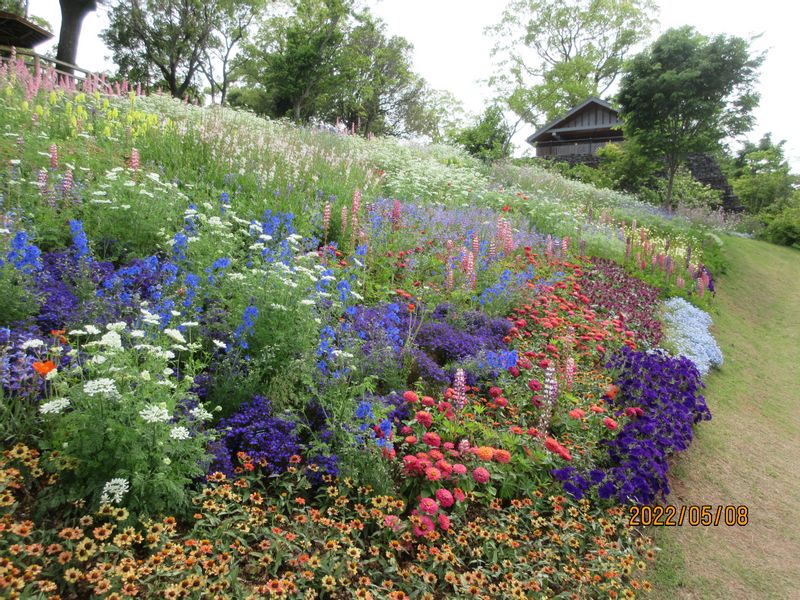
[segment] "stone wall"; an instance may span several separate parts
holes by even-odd
[[[686,165],[695,180],[712,188],[722,192],[722,203],[724,210],[732,212],[741,212],[743,208],[738,198],[734,193],[726,177],[714,157],[708,154],[692,154],[687,157]]]

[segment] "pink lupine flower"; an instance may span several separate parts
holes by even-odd
[[[346,206],[343,206],[341,210],[341,230],[343,234],[346,231],[347,227],[348,215],[348,211]]]
[[[52,144],[49,149],[50,155],[50,165],[52,169],[58,169],[58,150],[56,144]]]
[[[453,390],[454,390],[453,399],[453,405],[459,410],[463,409],[466,405],[467,401],[466,394],[466,376],[464,370],[459,368],[456,372],[454,379]]]
[[[129,165],[132,170],[138,170],[140,167],[140,157],[139,152],[137,148],[132,148],[130,158]]]
[[[323,211],[323,228],[324,238],[327,242],[327,238],[329,230],[331,215],[331,211],[332,209],[330,200],[325,205]]]

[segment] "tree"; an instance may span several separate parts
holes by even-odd
[[[497,39],[492,55],[503,57],[499,73],[489,80],[511,109],[527,122],[539,125],[556,117],[591,96],[599,96],[606,92],[620,73],[624,61],[631,48],[649,36],[653,20],[650,15],[656,8],[651,0],[510,0],[499,23],[486,31]]]
[[[213,31],[211,41],[203,52],[203,58],[199,67],[209,83],[212,101],[215,101],[216,93],[220,93],[220,104],[225,106],[228,91],[235,72],[242,62],[242,55],[236,55],[235,50],[247,37],[251,26],[256,16],[265,9],[267,0],[225,0],[222,4],[218,27]]]
[[[785,158],[783,148],[785,141],[774,143],[769,133],[762,137],[758,144],[747,142],[739,152],[734,160],[734,174],[732,185],[735,193],[751,213],[756,213],[775,204],[782,205],[788,201],[794,190],[793,185],[798,182],[798,177],[791,174],[789,165]]]
[[[474,125],[465,129],[456,135],[453,141],[464,148],[471,154],[485,160],[496,160],[509,157],[509,149],[508,142],[511,136],[511,129],[504,119],[502,108],[496,105],[489,105]]]
[[[113,57],[121,75],[150,84],[160,76],[174,97],[182,97],[187,93],[200,66],[204,54],[213,41],[212,35],[220,20],[224,0],[119,0],[111,9],[109,28],[103,32],[103,39],[113,52]]]
[[[711,38],[702,35],[690,26],[667,30],[646,50],[631,60],[621,81],[618,100],[626,138],[634,138],[643,152],[652,157],[663,159],[667,177],[667,186],[664,203],[671,208],[673,182],[678,168],[689,153],[712,151],[724,137],[737,135],[749,130],[753,124],[752,110],[758,103],[758,95],[753,88],[763,56],[751,57],[747,40],[721,35]]]
[[[306,120],[315,113],[315,104],[322,95],[329,91],[335,79],[335,66],[342,48],[347,17],[351,14],[350,0],[295,0],[293,13],[287,16],[281,15],[272,17],[263,24],[254,42],[245,46],[244,53],[245,64],[242,69],[243,77],[252,90],[244,94],[237,94],[238,98],[246,97],[271,116],[291,116],[297,121]]]
[[[356,16],[354,26],[348,27],[334,67],[335,76],[327,92],[320,96],[318,116],[329,121],[342,117],[350,128],[354,128],[366,136],[370,133],[396,135],[407,132],[409,125],[414,128],[413,119],[409,119],[411,109],[421,97],[427,96],[427,85],[413,72],[411,56],[412,46],[405,38],[397,36],[387,37],[385,23],[365,10]]]
[[[88,13],[97,9],[97,0],[60,0],[61,16],[61,23],[56,60],[72,65],[76,63],[79,38],[83,20]],[[74,72],[71,67],[61,65],[60,70],[70,74]]]

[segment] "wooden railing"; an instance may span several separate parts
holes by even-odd
[[[8,61],[14,51],[17,57],[22,59],[32,67],[47,68],[50,64],[54,67],[56,72],[60,75],[82,79],[98,74],[75,65],[41,55],[30,49],[20,48],[13,48],[8,46],[0,45],[0,60]],[[71,72],[65,71],[64,68],[73,70]]]

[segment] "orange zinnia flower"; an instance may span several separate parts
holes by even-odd
[[[43,362],[34,362],[33,365],[34,370],[42,377],[45,377],[47,374],[56,369],[56,366],[53,361],[49,360]]]

